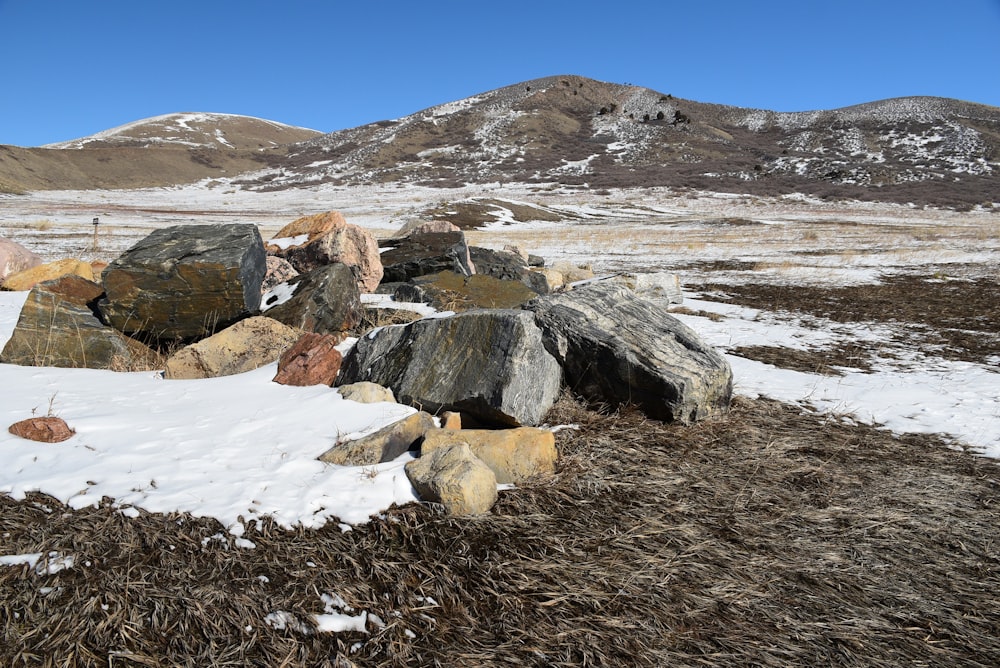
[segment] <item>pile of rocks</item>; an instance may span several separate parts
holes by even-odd
[[[346,398],[372,386],[419,410],[413,417],[359,441],[336,444],[320,458],[334,464],[363,466],[392,459],[409,450],[421,453],[406,469],[421,497],[443,503],[455,513],[482,512],[494,503],[497,484],[551,472],[557,457],[551,432],[537,428],[564,386],[602,406],[635,405],[656,419],[692,422],[728,411],[733,377],[725,359],[667,311],[681,297],[675,275],[618,276],[599,281],[588,268],[554,265],[510,247],[502,251],[469,247],[462,231],[438,224],[411,227],[382,242],[333,211],[293,221],[265,244],[253,225],[178,226],[155,231],[101,271],[99,282],[75,272],[33,285],[0,361],[17,364],[122,369],[160,362],[166,378],[197,378],[240,373],[278,360],[277,383],[336,385]],[[393,295],[397,301],[422,301],[452,313],[359,332],[365,309],[360,295],[375,292]],[[344,358],[336,347],[350,334],[360,337]],[[457,421],[487,429],[453,429]]]

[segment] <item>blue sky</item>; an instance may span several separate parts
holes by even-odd
[[[146,117],[181,111],[223,112],[250,115],[327,132],[412,113],[434,105],[542,76],[576,74],[604,81],[635,84],[696,101],[787,111],[829,109],[898,96],[934,95],[1000,106],[1000,0],[910,1],[873,0],[738,2],[695,0],[649,2],[510,0],[504,2],[446,1],[242,0],[238,1],[0,0],[0,144],[33,146],[76,138]]]

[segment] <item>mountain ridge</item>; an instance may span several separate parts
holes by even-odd
[[[239,144],[218,141],[211,121],[198,130],[202,137],[156,146],[148,127],[111,142],[112,130],[76,141],[74,151],[124,151],[142,149],[151,154],[173,151],[175,157],[158,177],[155,164],[145,164],[146,182],[175,183],[177,179],[230,178],[247,189],[270,190],[326,184],[411,183],[448,188],[466,183],[520,182],[596,188],[660,186],[766,194],[797,192],[827,197],[869,199],[965,207],[993,201],[1000,173],[1000,109],[976,103],[926,96],[891,98],[830,110],[778,112],[685,100],[641,86],[602,82],[574,75],[554,75],[495,89],[418,111],[409,115],[324,134],[297,127],[305,135],[289,142],[261,141],[259,127]],[[20,149],[39,161],[32,174],[10,168],[18,159],[16,147],[0,147],[0,185],[21,183],[21,190],[62,187],[56,177],[39,186],[38,171],[45,175],[45,151],[66,152],[68,142],[57,148]],[[135,187],[134,181],[119,174],[104,174],[103,187]],[[139,163],[156,163],[148,156],[105,154],[105,164],[121,157]]]

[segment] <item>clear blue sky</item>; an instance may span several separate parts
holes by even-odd
[[[455,1],[215,0],[152,2],[141,0],[0,0],[0,144],[33,146],[76,138],[146,117],[181,111],[225,112],[255,116],[327,132],[412,113],[434,105],[542,76],[576,74],[604,81],[635,84],[696,101],[787,111],[829,109],[898,96],[933,95],[1000,106],[1000,0],[877,0],[675,1],[555,0]]]

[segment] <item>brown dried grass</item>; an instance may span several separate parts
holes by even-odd
[[[554,423],[576,422],[580,429],[557,432],[562,464],[555,475],[503,493],[490,515],[453,519],[432,506],[401,507],[347,533],[337,528],[285,531],[267,521],[248,530],[256,549],[238,549],[230,538],[202,542],[222,529],[213,519],[143,513],[132,520],[105,506],[73,511],[40,494],[19,503],[0,496],[0,551],[74,554],[75,568],[40,577],[25,566],[0,568],[0,666],[382,666],[703,666],[707,665],[986,666],[1000,665],[1000,553],[994,538],[1000,519],[1000,466],[925,436],[895,437],[881,430],[805,413],[777,402],[737,400],[730,416],[684,428],[652,422],[635,413],[599,415],[564,397],[549,416]],[[322,592],[337,593],[355,608],[377,614],[386,625],[369,624],[370,634],[276,631],[262,621],[270,611],[289,610],[309,629],[308,614],[322,612]]]

